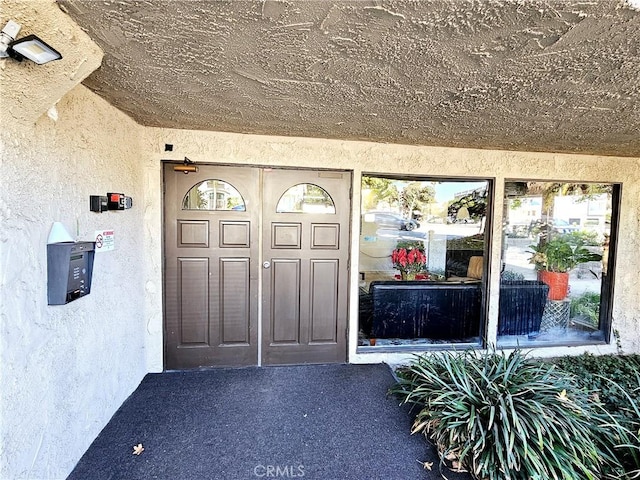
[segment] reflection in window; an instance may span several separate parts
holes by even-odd
[[[210,179],[202,182],[191,188],[184,198],[182,208],[186,210],[230,210],[245,211],[246,209],[244,200],[238,191],[230,184],[222,180]]]
[[[501,274],[499,312],[498,343],[503,346],[586,343],[606,341],[609,321],[605,312],[611,293],[611,272],[607,271],[612,218],[617,201],[618,186],[610,184],[588,184],[512,181],[505,184],[503,251],[504,270]]]
[[[400,349],[432,344],[451,343],[480,343],[483,318],[484,267],[487,248],[485,240],[487,204],[489,197],[489,182],[485,180],[451,181],[372,176],[363,176],[361,197],[360,272],[359,346],[393,346]]]
[[[306,213],[335,214],[335,206],[333,201],[329,194],[322,188],[316,185],[304,183],[296,185],[289,188],[281,197],[278,202],[276,209],[276,213]]]

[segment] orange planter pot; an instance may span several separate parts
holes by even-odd
[[[569,273],[552,272],[544,270],[538,271],[538,279],[549,286],[548,299],[551,300],[561,300],[565,299],[568,293],[569,283]]]

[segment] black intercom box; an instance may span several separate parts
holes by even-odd
[[[133,208],[132,198],[121,193],[116,193],[108,192],[106,196],[90,195],[90,211],[101,213],[108,210],[123,210]]]
[[[108,210],[125,210],[125,195],[121,193],[117,193],[107,192],[108,204]]]
[[[107,196],[100,196],[90,195],[90,211],[100,213],[108,210],[108,200]]]
[[[95,250],[95,242],[62,242],[47,245],[48,302],[49,305],[63,305],[90,293]]]

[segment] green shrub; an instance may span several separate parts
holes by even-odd
[[[579,384],[585,389],[592,391],[602,403],[603,407],[611,417],[611,428],[617,436],[615,451],[629,478],[640,478],[640,355],[610,355],[596,356],[588,354],[572,357],[564,357],[554,360],[558,367],[568,373],[574,375]]]
[[[571,298],[570,308],[572,317],[579,316],[585,317],[596,325],[600,322],[599,321],[600,293],[590,292],[587,291],[578,296]]]
[[[603,244],[598,233],[594,231],[580,230],[582,231],[575,231],[565,234],[564,234],[568,242],[573,245],[599,246]]]
[[[582,294],[576,297],[571,298],[570,305],[570,313],[571,317],[583,317],[589,321],[594,327],[598,327],[599,323],[600,293],[586,291]]]
[[[407,250],[407,252],[412,249],[417,249],[424,253],[425,253],[425,246],[424,241],[418,240],[403,240],[398,241],[395,248],[397,249],[401,249],[403,248]]]
[[[631,392],[640,388],[640,355],[607,355],[595,356],[590,353],[577,356],[568,356],[552,360],[560,369],[575,376],[580,385],[590,391],[596,392],[607,410],[612,413],[620,413],[622,408],[628,404],[624,392]]]
[[[633,392],[629,393],[618,387],[622,392],[627,402],[625,406],[621,407],[621,411],[622,415],[611,415],[612,421],[611,425],[619,440],[614,447],[614,450],[618,456],[618,460],[626,472],[626,476],[620,478],[640,479],[640,388],[635,389]]]
[[[611,420],[586,390],[580,388],[573,376],[556,370],[553,364],[528,359],[518,350],[510,354],[501,353],[477,354],[471,351],[460,353],[447,352],[429,357],[418,357],[406,368],[399,370],[399,383],[391,390],[402,398],[403,402],[419,407],[412,432],[421,432],[434,441],[442,458],[454,456],[475,478],[493,480],[528,480],[532,479],[593,480],[605,478],[605,471],[620,474],[622,470],[611,447],[616,443],[615,433],[608,424]]]

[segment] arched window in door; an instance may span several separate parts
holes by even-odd
[[[245,211],[246,207],[245,202],[238,190],[230,184],[222,180],[214,179],[208,179],[195,185],[188,191],[183,200],[182,207],[183,210],[201,210],[224,211],[236,210],[237,211]]]
[[[330,195],[321,187],[317,185],[308,183],[302,183],[290,187],[279,199],[276,209],[276,213],[303,213],[326,214],[336,214],[335,205]]]

